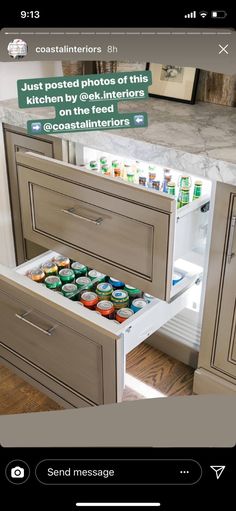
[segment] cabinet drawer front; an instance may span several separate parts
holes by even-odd
[[[10,348],[30,362],[42,369],[46,372],[97,404],[101,404],[103,399],[102,392],[102,347],[84,336],[47,316],[40,313],[30,305],[17,300],[13,297],[6,293],[1,291],[0,296],[1,320],[1,331],[0,340],[3,345]]]
[[[170,295],[173,256],[175,213],[172,209],[172,200],[136,187],[130,187],[114,180],[92,175],[89,171],[83,171],[75,167],[64,165],[64,176],[60,175],[60,165],[47,158],[30,157],[31,167],[19,165],[18,169],[23,227],[25,238],[76,259],[109,275],[113,275],[162,299],[168,299]],[[20,155],[20,160],[29,163],[29,155]],[[53,171],[56,175],[47,175]]]

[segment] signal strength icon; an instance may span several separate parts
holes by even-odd
[[[196,18],[196,11],[193,11],[189,13],[184,16],[184,18]]]
[[[200,12],[199,13],[202,18],[205,18],[207,16],[208,12],[204,11],[202,11]]]

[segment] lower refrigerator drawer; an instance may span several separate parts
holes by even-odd
[[[121,324],[109,320],[69,299],[31,280],[27,275],[29,271],[52,259],[58,254],[54,252],[45,253],[13,270],[0,265],[0,314],[1,328],[0,339],[1,347],[22,361],[70,390],[78,395],[90,404],[100,404],[120,401],[122,397],[125,361],[124,355],[147,338],[184,307],[188,298],[188,290],[183,293],[169,304],[155,298],[142,309]]]

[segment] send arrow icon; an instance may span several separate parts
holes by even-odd
[[[223,472],[226,467],[227,466],[210,466],[211,469],[215,471],[216,476],[217,480],[219,479]]]

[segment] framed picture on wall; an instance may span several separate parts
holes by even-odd
[[[152,85],[149,86],[149,96],[192,104],[195,102],[196,92],[199,74],[199,70],[191,67],[184,67],[173,65],[169,65],[153,63],[147,63],[146,69],[152,71]]]

